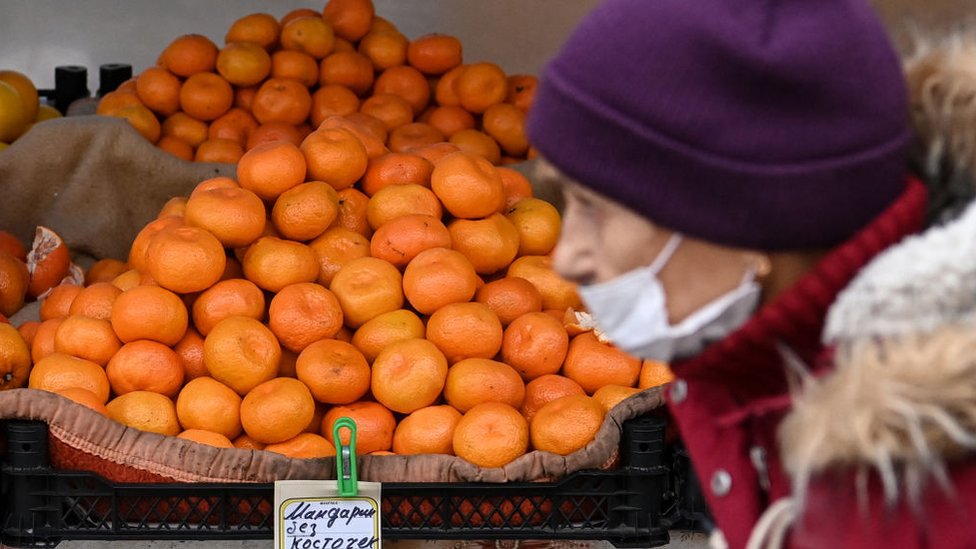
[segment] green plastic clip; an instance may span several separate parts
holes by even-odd
[[[333,439],[336,443],[338,449],[336,463],[337,471],[338,491],[340,497],[353,497],[358,495],[357,461],[355,452],[356,442],[356,422],[348,417],[341,417],[335,423],[333,429]],[[350,430],[349,445],[342,444],[339,432],[342,427]]]

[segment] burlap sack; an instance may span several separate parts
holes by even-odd
[[[157,148],[142,137],[124,120],[99,116],[79,116],[50,120],[37,125],[0,154],[0,229],[12,232],[24,243],[31,243],[36,225],[45,225],[55,230],[74,252],[97,258],[111,257],[125,260],[132,241],[140,229],[157,215],[161,206],[172,196],[185,195],[200,181],[218,175],[236,176],[236,167],[230,164],[194,163],[181,160]]]
[[[336,470],[334,458],[310,459],[292,459],[271,452],[236,449],[221,449],[177,438],[132,429],[56,394],[32,389],[17,389],[0,392],[0,420],[18,419],[43,421],[49,425],[51,465],[56,468],[93,471],[117,482],[250,482],[265,483],[288,479],[334,479]],[[594,441],[579,451],[566,456],[537,451],[530,452],[501,468],[481,468],[457,457],[444,455],[392,456],[359,456],[359,479],[380,482],[505,482],[554,480],[579,470],[609,467],[616,461],[623,422],[659,407],[663,402],[661,388],[652,388],[633,395],[620,403],[610,411]]]

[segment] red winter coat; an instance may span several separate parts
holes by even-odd
[[[860,232],[832,250],[795,285],[764,306],[740,329],[694,358],[672,365],[678,378],[669,389],[668,405],[689,453],[716,525],[731,548],[743,548],[760,518],[772,503],[792,496],[792,489],[779,448],[776,432],[793,405],[781,348],[788,348],[820,377],[833,368],[820,340],[827,312],[839,293],[873,257],[923,227],[927,193],[919,181],[909,180],[901,197]],[[790,531],[786,545],[793,547],[960,547],[962,538],[976,544],[976,489],[976,469],[965,467],[952,471],[959,501],[932,494],[925,502],[926,519],[913,515],[908,503],[889,511],[880,503],[880,483],[870,480],[867,490],[871,495],[867,515],[862,513],[855,473],[836,467],[812,479],[802,512]]]

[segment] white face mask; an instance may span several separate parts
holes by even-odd
[[[604,283],[580,286],[579,293],[599,327],[617,347],[636,357],[665,361],[692,356],[702,351],[708,344],[724,338],[743,325],[756,309],[760,296],[760,286],[755,280],[755,271],[747,271],[739,286],[706,304],[676,325],[669,324],[665,293],[657,275],[671,257],[682,238],[675,232],[651,265],[635,269]]]

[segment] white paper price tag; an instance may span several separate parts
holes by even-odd
[[[358,482],[358,495],[353,497],[339,497],[337,481],[277,481],[275,485],[275,523],[274,536],[276,549],[358,549],[377,548],[381,547],[380,509],[381,483]]]

